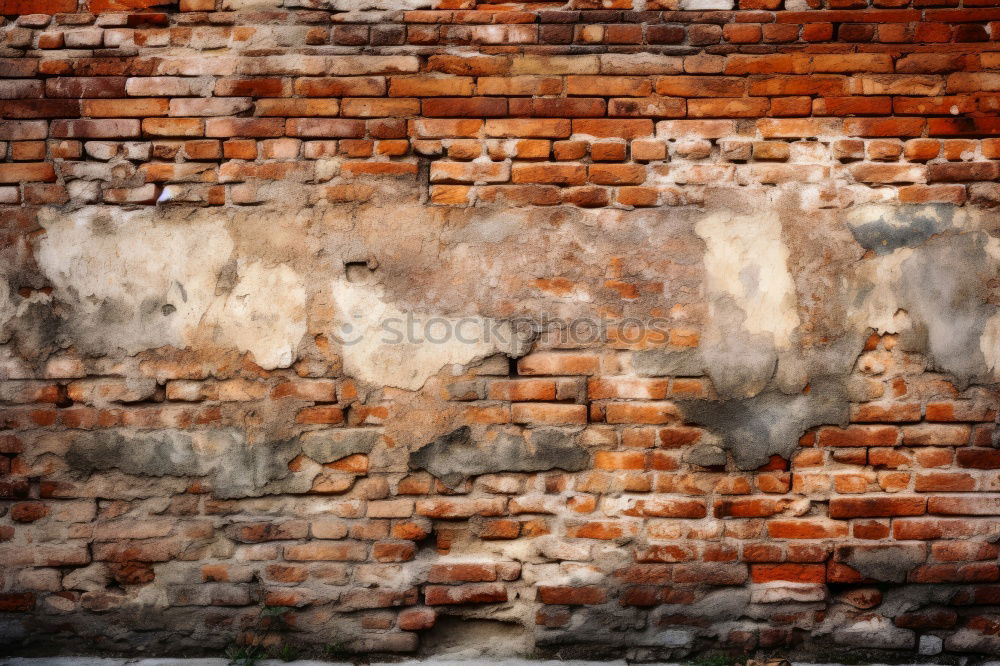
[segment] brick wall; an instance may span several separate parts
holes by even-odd
[[[246,645],[318,654],[468,650],[680,659],[711,652],[883,658],[1000,653],[1000,454],[996,422],[1000,391],[1000,118],[1000,7],[992,0],[578,0],[566,2],[299,0],[0,0],[0,577],[0,642],[10,651],[205,653]],[[416,316],[419,339],[385,340]]]

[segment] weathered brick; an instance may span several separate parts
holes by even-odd
[[[925,512],[926,499],[922,497],[867,497],[863,498],[837,497],[830,500],[829,510],[831,518],[843,518],[885,516],[905,516],[920,515]]]
[[[438,605],[502,603],[508,600],[507,588],[501,583],[480,583],[454,586],[428,585],[424,591],[426,604],[431,606]]]

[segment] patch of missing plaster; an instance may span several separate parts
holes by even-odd
[[[470,427],[463,426],[438,438],[411,454],[409,464],[411,469],[424,469],[452,488],[456,487],[469,477],[498,472],[538,472],[557,468],[567,471],[578,471],[585,468],[590,460],[587,452],[573,441],[573,436],[560,430],[542,429],[516,433],[488,431],[475,437]]]
[[[302,492],[308,489],[311,479],[298,479],[291,476],[287,465],[301,450],[296,439],[250,445],[240,430],[228,428],[202,431],[160,430],[142,432],[120,429],[113,429],[84,433],[76,437],[66,453],[66,461],[75,474],[116,469],[129,475],[160,477],[208,477],[211,481],[213,495],[222,498],[262,496],[267,485],[279,480],[288,480],[278,492]]]
[[[959,211],[955,206],[944,204],[914,204],[910,205],[877,205],[863,206],[851,209],[847,213],[847,221],[853,235],[861,246],[878,254],[883,255],[905,247],[917,247],[937,234],[959,226],[956,216]]]
[[[429,378],[449,364],[465,365],[499,352],[514,356],[522,355],[526,351],[527,339],[507,322],[477,316],[453,317],[416,314],[399,308],[388,299],[381,285],[350,281],[346,278],[337,278],[332,285],[336,329],[332,337],[339,342],[345,370],[347,374],[372,384],[410,390],[419,390]]]
[[[290,366],[299,341],[305,333],[306,299],[304,280],[286,264],[272,266],[256,260],[232,257],[235,246],[222,218],[199,215],[186,219],[165,219],[150,211],[110,211],[88,207],[70,215],[45,209],[39,215],[46,232],[38,244],[37,263],[54,287],[54,298],[68,312],[60,330],[66,342],[91,353],[106,354],[116,350],[129,354],[169,345],[181,348],[209,345],[252,353],[256,362],[267,369]]]
[[[835,378],[814,380],[806,393],[791,395],[772,390],[768,390],[750,398],[715,401],[683,401],[678,403],[687,422],[707,427],[721,438],[722,447],[729,450],[738,468],[742,470],[755,469],[765,464],[775,454],[789,459],[798,446],[798,440],[805,431],[819,424],[846,424],[849,416],[849,404],[843,382]]]

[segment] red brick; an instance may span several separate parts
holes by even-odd
[[[967,425],[951,424],[937,424],[924,423],[916,425],[902,426],[903,444],[907,446],[964,446],[969,443],[971,434],[971,427]]]
[[[975,469],[993,470],[1000,469],[1000,450],[995,449],[977,448],[972,449],[961,449],[957,451],[956,462],[961,467]]]
[[[901,203],[945,203],[961,205],[967,200],[966,187],[960,184],[949,184],[947,185],[911,185],[899,188],[898,195]]]
[[[544,604],[557,605],[597,605],[607,602],[607,596],[605,590],[601,587],[592,585],[575,587],[569,586],[541,586],[537,587],[539,600]]]
[[[552,118],[587,118],[604,116],[606,109],[606,104],[603,99],[595,98],[511,98],[509,102],[509,113],[513,116],[545,117]]]
[[[738,118],[745,117],[754,118],[766,115],[770,101],[766,98],[758,98],[746,97],[739,98],[689,99],[687,104],[688,116],[694,118],[716,117],[723,118]]]
[[[931,564],[922,566],[910,572],[909,581],[917,583],[970,583],[993,582],[1000,580],[1000,566],[995,562],[978,562],[965,564]]]
[[[1000,177],[1000,163],[994,162],[967,162],[965,163],[936,163],[928,165],[928,182],[934,182],[992,181]]]
[[[513,380],[499,380],[491,382],[488,388],[487,397],[491,400],[522,401],[551,401],[556,399],[556,388],[555,381],[543,379],[517,379]]]
[[[520,535],[521,525],[518,521],[509,519],[495,519],[485,521],[479,525],[476,531],[480,539],[493,540],[516,539]]]
[[[399,542],[378,542],[373,545],[372,554],[372,559],[378,562],[404,562],[414,559],[416,552],[416,547],[414,543],[407,541]]]
[[[39,181],[44,182],[52,182],[56,180],[56,177],[53,165],[47,162],[27,163],[10,163],[4,164],[0,163],[0,183],[8,183],[31,182]]]
[[[486,135],[493,137],[525,137],[564,138],[569,137],[571,132],[571,122],[567,119],[498,119],[486,121],[485,126]]]
[[[801,519],[799,520],[772,520],[767,523],[768,533],[772,538],[783,539],[813,539],[842,538],[848,535],[848,524],[844,522],[825,520]]]
[[[844,132],[849,136],[874,137],[903,137],[920,136],[923,131],[925,122],[923,118],[895,117],[893,118],[849,118],[844,120]]]
[[[957,496],[933,496],[928,498],[928,503],[927,507],[928,513],[943,515],[976,515],[991,516],[1000,515],[1000,496],[961,497]]]
[[[46,517],[50,512],[50,508],[47,504],[40,502],[21,502],[12,505],[10,508],[10,517],[14,522],[21,523],[31,523]]]
[[[613,398],[626,399],[655,400],[665,398],[668,382],[664,379],[624,378],[595,378],[588,381],[588,394],[591,399],[596,400]]]
[[[292,561],[364,561],[367,557],[367,549],[363,543],[352,541],[317,541],[301,544],[284,546],[284,559]]]
[[[502,498],[483,498],[479,499],[459,498],[445,499],[422,499],[417,501],[415,511],[417,515],[443,519],[462,518],[467,518],[474,515],[493,516],[502,515],[504,511],[506,500]]]
[[[424,99],[421,104],[421,109],[424,116],[432,117],[502,117],[507,115],[507,102],[506,98],[484,97],[463,97],[459,98],[434,98]]]
[[[481,583],[455,586],[428,585],[425,589],[425,603],[432,606],[437,605],[491,603],[502,603],[508,600],[507,588],[501,583]]]
[[[829,426],[820,428],[819,433],[819,445],[826,447],[871,447],[894,446],[899,442],[899,429],[891,426],[850,426],[846,428],[840,428]]]
[[[967,473],[953,473],[940,472],[916,475],[915,490],[919,492],[965,492],[975,490],[976,486],[976,479]]]
[[[28,612],[34,610],[36,601],[34,593],[25,592],[6,592],[0,594],[0,611],[7,612]],[[6,0],[8,4],[12,4],[10,0]],[[26,0],[18,0],[22,3]],[[7,13],[6,8],[3,12]]]
[[[680,419],[680,413],[674,404],[669,402],[652,402],[648,403],[611,403],[606,406],[606,418],[608,423],[666,424]]]
[[[646,179],[646,169],[643,165],[631,164],[596,164],[590,166],[588,170],[588,181],[604,185],[635,185],[642,184]]]
[[[511,418],[514,423],[559,425],[564,424],[581,424],[587,422],[587,405],[579,405],[552,403],[514,403],[511,408]]]
[[[69,98],[73,99],[88,98],[120,98],[126,95],[125,89],[126,81],[125,77],[57,77],[46,79],[46,96],[52,98]]]
[[[920,515],[924,513],[926,501],[924,497],[853,497],[849,498],[835,497],[830,500],[829,513],[832,518],[872,517],[881,516],[905,516]]]
[[[341,407],[325,406],[306,407],[300,410],[296,416],[296,422],[306,424],[338,424],[344,422],[344,415]]]
[[[747,498],[745,499],[733,499],[717,500],[714,509],[716,517],[722,518],[727,517],[752,518],[767,517],[781,513],[787,509],[790,501],[768,498]]]
[[[436,619],[436,613],[433,609],[425,608],[408,608],[399,613],[398,619],[398,627],[403,630],[410,631],[418,631],[428,629],[434,626]]]
[[[428,583],[477,582],[492,582],[497,580],[496,565],[490,564],[466,563],[468,564],[437,564],[432,566],[428,575]]]
[[[869,403],[856,406],[852,408],[851,421],[856,422],[902,422],[919,421],[921,417],[921,405],[917,403],[900,403],[884,405]]]
[[[600,138],[615,137],[633,139],[653,135],[653,121],[636,119],[573,119],[572,124],[574,134],[584,134]]]
[[[752,564],[751,569],[751,580],[755,583],[763,583],[783,581],[803,583],[824,583],[826,579],[826,566],[819,564]]]
[[[273,137],[282,136],[285,132],[285,120],[278,118],[210,118],[205,121],[205,136],[212,137]]]
[[[652,81],[647,77],[609,76],[567,76],[566,81],[566,94],[599,97],[617,97],[626,96],[643,97],[652,94]]]
[[[51,136],[55,138],[131,138],[139,136],[140,124],[139,120],[127,119],[105,119],[101,120],[54,120],[51,125]]]
[[[531,183],[569,185],[576,185],[583,184],[586,180],[587,169],[585,165],[573,164],[547,163],[514,163],[511,170],[511,179],[513,183]]]
[[[199,118],[147,118],[142,120],[142,131],[145,136],[181,137],[204,136],[204,121]]]
[[[258,119],[263,122],[279,123],[260,127],[247,126],[249,130],[270,131],[277,131],[280,123],[285,122],[284,132],[291,136],[317,138],[359,138],[364,136],[366,130],[364,121],[351,119],[303,118],[291,118],[286,121],[278,119]],[[230,129],[242,129],[242,127],[232,127],[221,126],[215,129],[219,131]],[[272,134],[255,134],[251,135],[233,134],[240,136],[272,136]],[[223,137],[230,134],[222,134]]]

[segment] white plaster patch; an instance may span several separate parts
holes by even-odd
[[[902,264],[913,256],[913,250],[906,248],[896,250],[890,254],[878,257],[863,263],[863,279],[873,287],[866,294],[858,307],[850,310],[849,315],[853,321],[855,330],[874,329],[879,335],[896,334],[910,327],[910,319],[907,313],[901,309],[896,287],[902,280]],[[857,293],[857,286],[853,285],[844,290],[848,293]]]
[[[214,304],[207,322],[215,326],[216,341],[221,345],[234,347],[253,353],[256,363],[266,368],[287,367],[293,363],[298,343],[306,332],[306,294],[302,278],[287,265],[281,264],[273,268],[256,261],[246,262],[240,261],[238,267],[239,280],[231,292]]]
[[[198,220],[157,224],[148,213],[140,211],[115,211],[114,215],[105,209],[87,208],[73,214],[64,215],[54,211],[45,211],[39,218],[46,231],[37,253],[38,264],[54,286],[58,299],[71,304],[72,316],[70,323],[77,335],[87,338],[103,351],[118,348],[131,355],[146,349],[186,342],[186,331],[196,328],[214,299],[217,276],[234,249],[233,242],[220,221]]]
[[[697,223],[695,230],[707,245],[704,261],[706,272],[706,287],[709,298],[709,313],[713,314],[713,299],[725,295],[730,296],[745,315],[744,327],[747,333],[769,335],[777,351],[791,348],[792,334],[801,322],[798,315],[795,287],[788,267],[789,250],[781,238],[781,224],[777,215],[743,216],[724,211],[707,216]]]
[[[235,245],[222,220],[198,216],[185,220],[167,220],[145,211],[109,211],[91,208],[66,216],[47,209],[40,217],[46,232],[39,245],[36,261],[55,287],[55,297],[69,308],[68,324],[75,344],[104,353],[116,349],[129,354],[163,346],[190,347],[208,343],[252,353],[256,362],[267,369],[288,366],[294,359],[294,351],[306,330],[305,290],[302,278],[286,265],[268,266],[257,261],[237,261],[234,287],[228,291],[218,289],[220,276],[234,251]]]
[[[340,277],[331,284],[335,313],[333,337],[341,343],[344,367],[348,374],[373,384],[412,390],[419,390],[428,379],[449,364],[465,364],[498,352],[521,355],[526,344],[507,323],[477,316],[447,317],[405,312],[386,300],[382,287],[375,284],[357,284]]]
[[[1000,381],[1000,314],[996,314],[989,318],[986,323],[984,330],[980,338],[980,349],[985,359],[987,369],[993,373],[993,377],[995,381]]]

